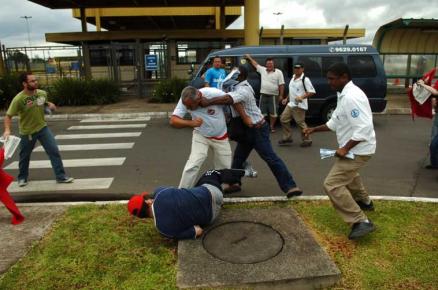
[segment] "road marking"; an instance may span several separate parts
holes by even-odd
[[[8,188],[9,193],[25,192],[35,192],[40,191],[49,192],[62,191],[83,190],[106,189],[110,187],[114,179],[115,178],[91,178],[87,179],[75,179],[72,183],[64,184],[58,183],[54,180],[30,181],[27,186],[23,187],[19,187],[15,181]]]
[[[107,133],[87,134],[78,134],[58,135],[54,138],[58,140],[77,139],[83,139],[104,138],[118,138],[133,137],[137,137],[141,135],[141,132],[131,132],[127,133]]]
[[[145,128],[146,126],[146,124],[122,124],[120,125],[96,125],[76,126],[72,126],[67,129],[68,130],[85,130],[104,129],[118,129],[137,128]]]
[[[66,145],[58,145],[59,150],[62,151],[76,151],[95,150],[103,150],[124,149],[129,149],[133,148],[134,144],[135,143],[104,143],[100,144],[88,144]],[[34,151],[35,152],[44,152],[44,150],[42,146],[38,146]]]
[[[98,119],[96,118],[84,119],[79,122],[81,123],[90,123],[109,122],[133,122],[146,121],[150,121],[151,117],[140,117],[138,118],[123,119],[117,118],[102,118]]]
[[[124,157],[119,157],[115,158],[100,158],[78,159],[69,159],[63,160],[64,167],[85,167],[108,166],[119,166],[123,164],[126,158]],[[49,160],[38,160],[34,161],[30,161],[30,169],[51,168],[51,164]],[[6,169],[18,169],[18,162],[16,160],[4,168]]]

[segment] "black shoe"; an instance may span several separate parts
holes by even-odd
[[[376,229],[375,228],[374,224],[370,221],[368,222],[362,222],[354,223],[352,227],[352,229],[348,237],[351,240],[355,240],[360,238],[374,231]]]
[[[283,139],[279,141],[278,140],[278,145],[283,146],[287,145],[291,145],[293,142],[293,140],[291,139]]]
[[[428,165],[424,167],[427,169],[433,170],[437,170],[438,168],[438,166]]]
[[[229,184],[231,185],[227,185],[223,190],[224,195],[225,194],[229,194],[237,192],[240,192],[241,190],[241,186],[238,184]]]
[[[287,198],[290,198],[302,195],[303,193],[303,192],[300,188],[296,187],[289,189],[289,191],[287,193]]]
[[[374,206],[372,201],[371,200],[369,204],[367,204],[361,201],[356,201],[356,202],[361,209],[361,210],[366,211],[374,211]]]
[[[312,141],[311,141],[305,140],[307,141],[303,141],[300,145],[300,147],[308,147],[312,146]]]

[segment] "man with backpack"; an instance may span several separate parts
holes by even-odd
[[[283,138],[278,143],[280,146],[289,145],[293,142],[290,123],[293,118],[301,130],[307,128],[307,124],[305,122],[305,115],[308,108],[308,98],[315,95],[315,90],[309,78],[304,75],[304,66],[301,62],[294,65],[294,74],[289,84],[289,96],[282,99],[282,104],[286,106],[280,117],[280,121],[283,129]],[[306,136],[302,134],[302,140],[301,147],[309,147],[313,144],[310,136]]]

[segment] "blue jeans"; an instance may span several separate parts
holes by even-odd
[[[233,156],[232,168],[239,169],[243,169],[243,164],[247,159],[252,150],[254,149],[262,159],[266,162],[277,181],[282,191],[286,193],[290,189],[297,186],[291,174],[284,163],[276,154],[273,150],[269,137],[269,126],[266,122],[261,128],[251,128],[247,129],[246,136],[247,142],[238,143]]]
[[[438,167],[438,133],[432,140],[431,144],[430,145],[430,165],[435,166],[433,167]]]
[[[29,167],[30,157],[35,145],[35,144],[38,139],[39,141],[49,157],[57,180],[62,180],[66,178],[66,176],[61,158],[57,144],[53,135],[49,128],[46,126],[39,131],[33,134],[29,135],[20,135],[21,139],[20,143],[19,164],[19,171],[18,180],[22,180],[22,179],[27,181],[29,173]]]

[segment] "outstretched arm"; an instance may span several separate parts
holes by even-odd
[[[256,68],[258,64],[249,54],[245,54],[245,58],[247,58],[250,62],[253,67]]]
[[[202,97],[199,105],[202,107],[207,107],[213,105],[230,105],[234,102],[231,96],[229,95],[226,95],[222,96],[209,99]]]
[[[321,125],[316,127],[311,127],[303,129],[303,134],[307,137],[311,134],[315,132],[330,131],[330,130],[326,124]]]

